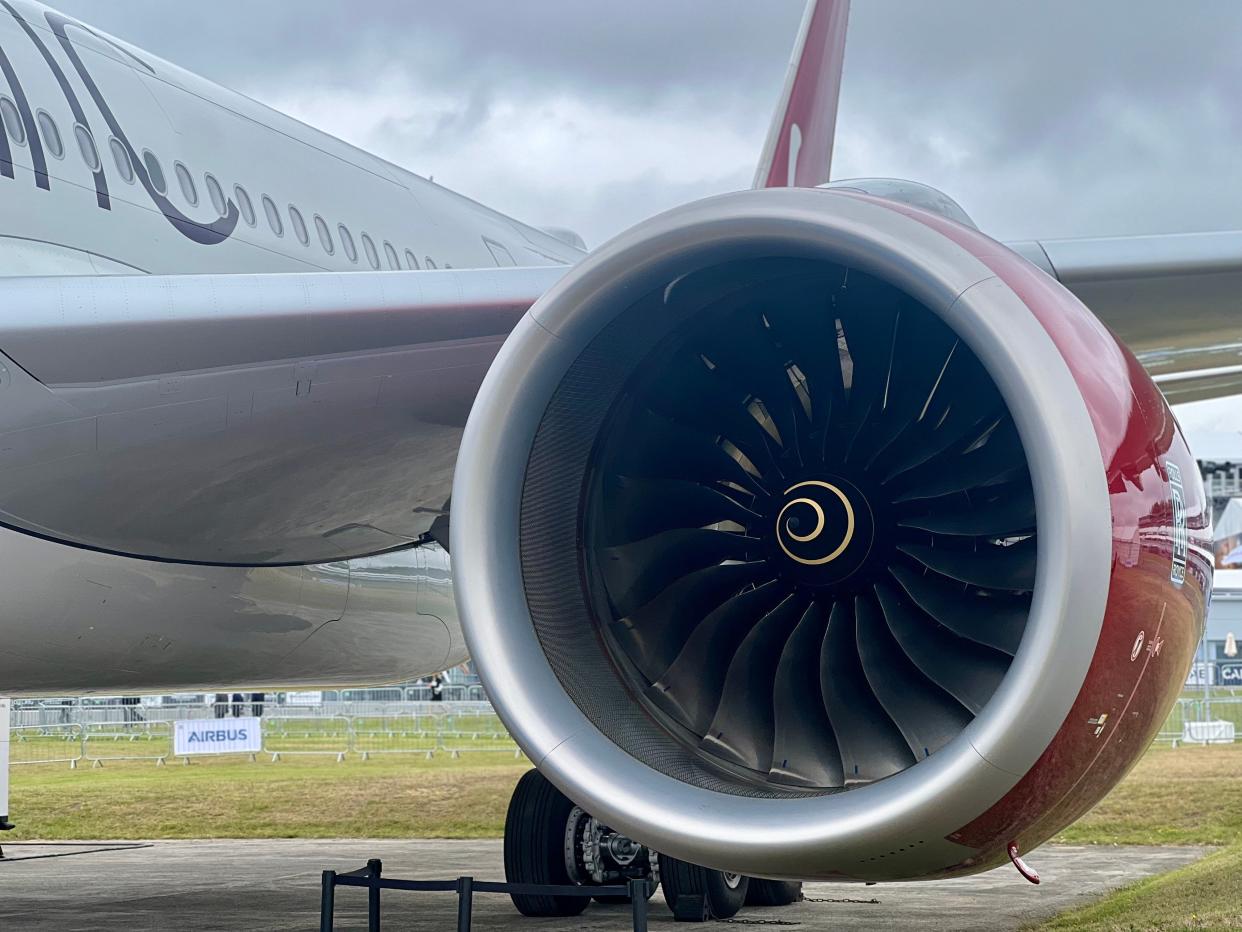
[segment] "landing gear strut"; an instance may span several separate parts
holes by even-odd
[[[678,919],[698,921],[733,917],[743,905],[783,906],[801,899],[801,883],[761,880],[705,868],[656,853],[617,832],[572,803],[537,771],[531,770],[520,779],[511,799],[505,825],[504,854],[506,881],[513,883],[594,886],[619,886],[637,878],[648,880],[648,897],[662,882],[666,900]],[[588,898],[514,893],[511,898],[519,911],[528,916],[571,916],[580,914],[589,904]],[[609,904],[628,902],[627,897],[597,896],[596,901]]]

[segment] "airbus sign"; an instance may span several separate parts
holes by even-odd
[[[176,721],[174,736],[174,756],[183,756],[193,754],[255,753],[262,749],[261,719],[255,717],[227,719],[189,720]]]

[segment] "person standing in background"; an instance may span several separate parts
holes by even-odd
[[[124,721],[129,722],[135,722],[145,720],[138,708],[141,702],[140,697],[132,696],[121,697],[120,702],[123,708]]]
[[[430,682],[431,697],[431,701],[436,702],[443,701],[443,695],[444,679],[441,673],[437,673],[432,678]]]

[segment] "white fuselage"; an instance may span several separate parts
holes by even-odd
[[[71,57],[54,27],[57,13],[29,0],[10,0],[0,7],[0,47],[21,89],[20,94],[0,75],[0,94],[31,115],[40,130],[38,139],[8,137],[15,177],[0,177],[0,274],[275,272],[546,265],[574,261],[581,253],[558,239],[517,222],[291,118],[111,37],[72,23],[62,29],[78,59]],[[179,232],[146,188],[143,171],[174,208],[205,229],[222,219],[209,188],[208,175],[240,214],[227,235],[208,246]],[[41,148],[47,177],[46,188],[37,184],[36,163]],[[308,236],[303,244],[290,209],[301,215]],[[99,206],[98,172],[106,188],[108,208]],[[322,217],[330,246],[322,241],[314,218]],[[276,207],[277,225],[270,223],[263,199]],[[145,164],[153,159],[163,176],[163,186]],[[342,239],[341,226],[350,232],[354,259]],[[143,164],[129,165],[125,142]],[[369,257],[363,236],[375,246],[375,262]]]
[[[569,265],[582,251],[30,0],[0,0],[0,276],[41,276],[8,282],[0,343],[0,592],[0,694],[386,681],[442,669],[466,657],[453,603],[447,553],[429,529],[446,512],[457,443],[473,394],[522,306],[489,301],[486,275],[479,287],[481,317],[454,313],[466,285],[444,270]],[[310,330],[308,313],[347,293],[352,311],[321,314]],[[329,272],[312,284],[276,273]],[[209,289],[181,276],[223,275]],[[106,303],[112,343],[98,336]],[[105,302],[100,282],[118,283]],[[227,316],[234,331],[212,329]]]

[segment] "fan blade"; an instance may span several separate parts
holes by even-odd
[[[719,705],[728,667],[722,658],[732,658],[755,623],[788,595],[788,589],[774,580],[729,599],[698,624],[672,663],[646,691],[646,695],[659,707],[697,734],[705,734]]]
[[[830,293],[840,288],[840,280],[833,282],[821,277],[789,283],[790,287],[775,295],[766,316],[781,345],[806,378],[811,404],[812,431],[822,431],[828,423],[832,410],[844,404],[845,392],[835,319],[830,310]]]
[[[620,615],[625,617],[653,598],[686,573],[726,561],[745,561],[762,558],[762,547],[757,539],[730,532],[698,528],[663,531],[645,539],[600,549],[599,563],[609,594]]]
[[[613,635],[627,648],[627,653],[650,682],[666,670],[685,644],[695,627],[717,608],[747,585],[762,577],[768,571],[763,563],[711,565],[684,576],[630,615],[612,623]]]
[[[969,550],[910,543],[899,544],[898,548],[934,571],[962,582],[986,588],[1014,591],[1029,591],[1035,587],[1037,546],[1034,536],[1007,546],[1002,546],[976,541],[976,549]]]
[[[1003,405],[999,404],[994,384],[975,356],[959,344],[946,364],[940,383],[934,387],[916,426],[900,444],[894,445],[886,459],[885,483],[907,471],[917,467],[955,447],[966,448],[971,441],[1000,420],[1009,420]]]
[[[962,405],[956,403],[942,421],[938,413],[935,418],[929,417],[918,423],[887,452],[882,482],[887,484],[936,460],[942,461],[961,455],[959,451],[968,447],[972,441],[1007,417],[1001,411],[989,410],[978,413],[964,411]]]
[[[779,783],[810,787],[840,787],[844,785],[843,765],[832,727],[822,703],[812,700],[819,692],[819,650],[826,633],[829,613],[821,604],[813,601],[784,647],[774,681],[774,736],[770,778]]]
[[[896,644],[879,607],[870,594],[856,598],[859,656],[869,684],[880,703],[901,732],[916,759],[922,759],[946,745],[968,725],[973,717],[958,701],[927,679]]]
[[[909,313],[899,318],[897,355],[884,406],[884,423],[872,443],[874,451],[867,463],[868,470],[904,454],[918,433],[918,426],[922,424],[959,350],[960,342],[943,322],[918,313]]]
[[[935,575],[898,564],[889,569],[917,605],[938,622],[956,634],[1013,656],[1018,649],[1029,615],[1030,595],[1015,596],[1005,593],[995,593],[969,588]]]
[[[927,678],[954,697],[973,714],[977,715],[999,686],[1008,668],[1008,658],[1003,654],[964,638],[958,637],[922,613],[905,594],[886,584],[879,584],[876,590],[885,619],[894,638],[906,655]]]
[[[845,379],[841,371],[841,348],[837,338],[836,314],[833,310],[833,299],[845,284],[845,269],[790,277],[770,287],[764,298],[764,316],[782,351],[799,368],[806,379],[807,392],[810,396],[812,430],[821,431],[826,425],[832,409],[844,403],[846,398]]]
[[[726,382],[722,376],[710,370],[698,354],[686,353],[676,357],[667,369],[667,374],[657,382],[647,396],[652,409],[673,421],[709,435],[718,435],[728,440],[744,453],[763,475],[783,476],[776,461],[779,451],[778,445],[747,409],[748,395],[744,387]]]
[[[762,485],[732,456],[716,443],[715,437],[674,423],[649,410],[635,412],[635,425],[632,432],[633,442],[619,448],[609,466],[612,473],[643,477],[678,479],[697,482],[729,481],[762,496],[768,495]]]
[[[839,468],[853,459],[853,452],[865,429],[872,412],[870,406],[855,401],[852,395],[839,417],[834,417],[828,428],[824,433],[821,454],[825,464]]]
[[[946,494],[986,486],[1019,476],[1026,471],[1026,459],[1012,422],[1007,421],[995,429],[984,445],[976,450],[956,456],[939,457],[904,475],[900,481],[905,490],[893,497],[896,504],[917,499],[939,497]]]
[[[1032,531],[1036,525],[1035,503],[1031,486],[1024,485],[989,488],[982,495],[958,494],[934,500],[919,500],[923,506],[921,513],[900,518],[898,525],[945,535],[1004,537]]]
[[[717,331],[708,337],[704,354],[718,366],[719,374],[732,383],[743,387],[752,395],[762,400],[776,427],[784,453],[800,462],[799,443],[802,428],[799,422],[805,420],[805,412],[786,367],[786,358],[775,343],[775,337],[753,309],[731,316],[727,331]]]
[[[858,658],[855,614],[851,600],[840,600],[833,607],[820,654],[820,685],[826,711],[839,745],[846,785],[878,780],[903,770],[915,762],[907,744],[872,693]]]
[[[745,508],[723,491],[692,482],[612,476],[605,483],[605,493],[613,504],[604,516],[606,531],[602,542],[609,545],[628,543],[669,529],[701,527],[725,521],[732,521],[748,528],[761,519],[759,515]]]
[[[909,299],[903,299],[895,319],[888,372],[884,384],[880,404],[876,409],[860,455],[866,460],[866,469],[871,469],[891,445],[915,424],[930,401],[955,351],[957,342],[952,332],[938,319],[921,312],[921,308]]]
[[[766,773],[773,756],[774,722],[773,698],[775,677],[784,648],[805,610],[805,598],[791,594],[779,605],[762,618],[746,637],[729,663],[721,699],[702,745],[705,749],[748,768]]]
[[[837,318],[840,322],[852,368],[849,392],[851,409],[861,404],[877,408],[881,405],[892,362],[898,309],[902,297],[896,290],[862,273],[852,272],[845,286],[836,296]]]

